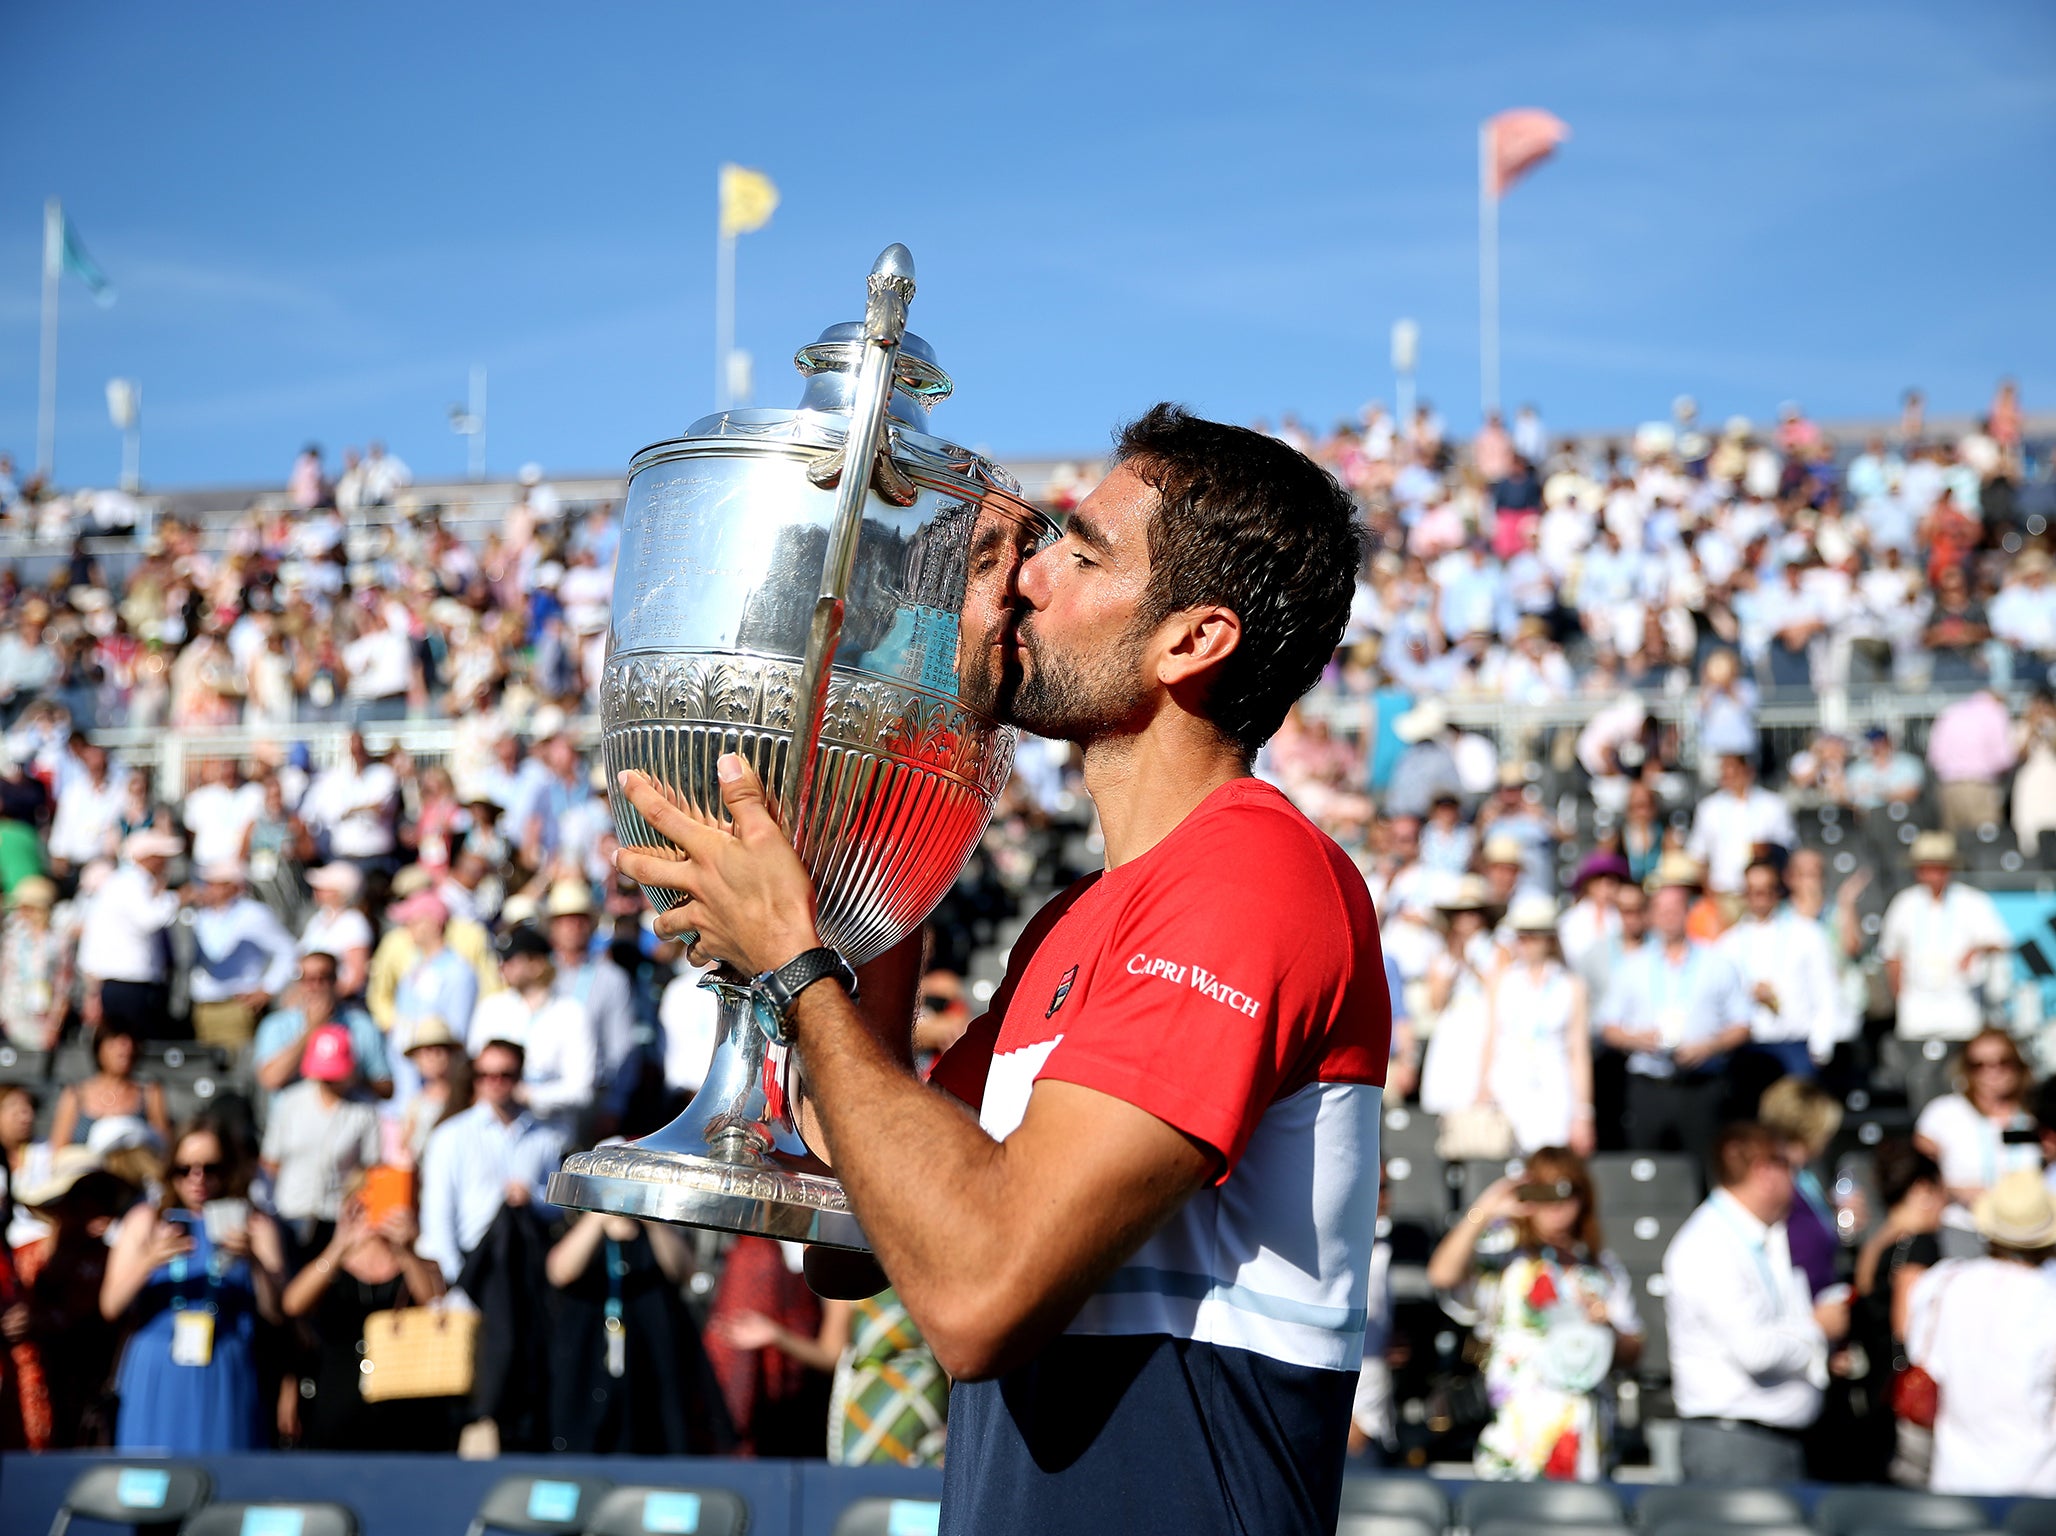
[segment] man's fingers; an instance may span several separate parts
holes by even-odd
[[[723,829],[710,817],[681,802],[681,798],[641,772],[626,769],[616,779],[619,787],[653,830],[687,853],[706,848],[709,836],[722,835]]]
[[[717,771],[723,801],[734,823],[738,835],[768,827],[778,831],[777,822],[768,805],[764,785],[752,765],[739,754],[726,753],[717,760]]]
[[[641,884],[646,886],[692,893],[693,870],[690,860],[677,857],[667,852],[659,852],[623,847],[615,855],[615,869]]]

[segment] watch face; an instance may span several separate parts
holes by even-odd
[[[786,1044],[786,1036],[782,1014],[773,1002],[766,988],[760,985],[751,989],[750,999],[752,1014],[761,1032],[774,1044]]]

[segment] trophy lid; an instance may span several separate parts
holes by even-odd
[[[798,409],[847,414],[863,343],[863,322],[846,322],[828,326],[814,342],[800,348],[794,357],[794,366],[808,381]],[[953,392],[953,382],[937,363],[933,349],[920,337],[908,332],[901,340],[888,415],[915,430],[926,430],[930,408]]]

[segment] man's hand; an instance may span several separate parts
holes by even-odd
[[[531,1200],[531,1192],[528,1186],[518,1179],[508,1181],[505,1190],[505,1204],[510,1207],[519,1208],[527,1206]]]
[[[764,787],[752,768],[738,755],[723,754],[717,767],[731,824],[724,827],[679,805],[647,776],[630,770],[620,775],[620,787],[651,828],[671,843],[675,851],[621,848],[615,853],[615,868],[644,885],[680,892],[686,899],[656,920],[656,932],[667,939],[689,931],[699,935],[687,956],[694,965],[723,964],[748,977],[774,969],[819,944],[811,878],[767,804]]]
[[[1673,1063],[1679,1068],[1689,1070],[1694,1069],[1718,1053],[1716,1041],[1710,1038],[1682,1042],[1671,1052]]]

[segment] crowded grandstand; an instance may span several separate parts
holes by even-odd
[[[1383,1115],[1384,1205],[1352,1447],[1363,1465],[1467,1467],[1496,1480],[1674,1477],[1703,1425],[1743,1426],[1735,1472],[1750,1481],[1892,1482],[1942,1493],[2056,1493],[2056,1312],[2038,1268],[2056,1249],[2056,1047],[2044,1008],[2056,969],[2056,594],[2048,550],[2056,480],[2011,385],[1971,424],[1931,424],[1916,393],[1889,425],[1838,437],[1789,404],[1769,423],[1701,423],[1691,402],[1632,435],[1552,440],[1532,407],[1457,443],[1425,403],[1401,421],[1377,405],[1320,437],[1288,418],[1273,433],[1330,470],[1356,501],[1368,548],[1341,649],[1256,764],[1359,863],[1376,904],[1395,1023]],[[427,488],[378,445],[333,467],[310,445],[280,488],[235,505],[62,490],[0,470],[0,1132],[9,1256],[0,1263],[0,1447],[738,1454],[932,1466],[944,1455],[948,1381],[897,1300],[822,1301],[788,1245],[549,1207],[546,1181],[565,1153],[660,1127],[699,1086],[713,1045],[714,1001],[613,858],[616,828],[593,747],[621,521],[609,482]],[[932,1061],[992,999],[1027,920],[1103,852],[1071,748],[1027,738],[981,847],[930,925],[915,1046]],[[444,1299],[478,1341],[477,1371],[366,1320]],[[1098,470],[1083,459],[1023,475],[1059,516],[1090,494]],[[1769,1289],[1770,1340],[1734,1307],[1733,1266]],[[387,1395],[380,1377],[412,1370],[443,1387]]]

